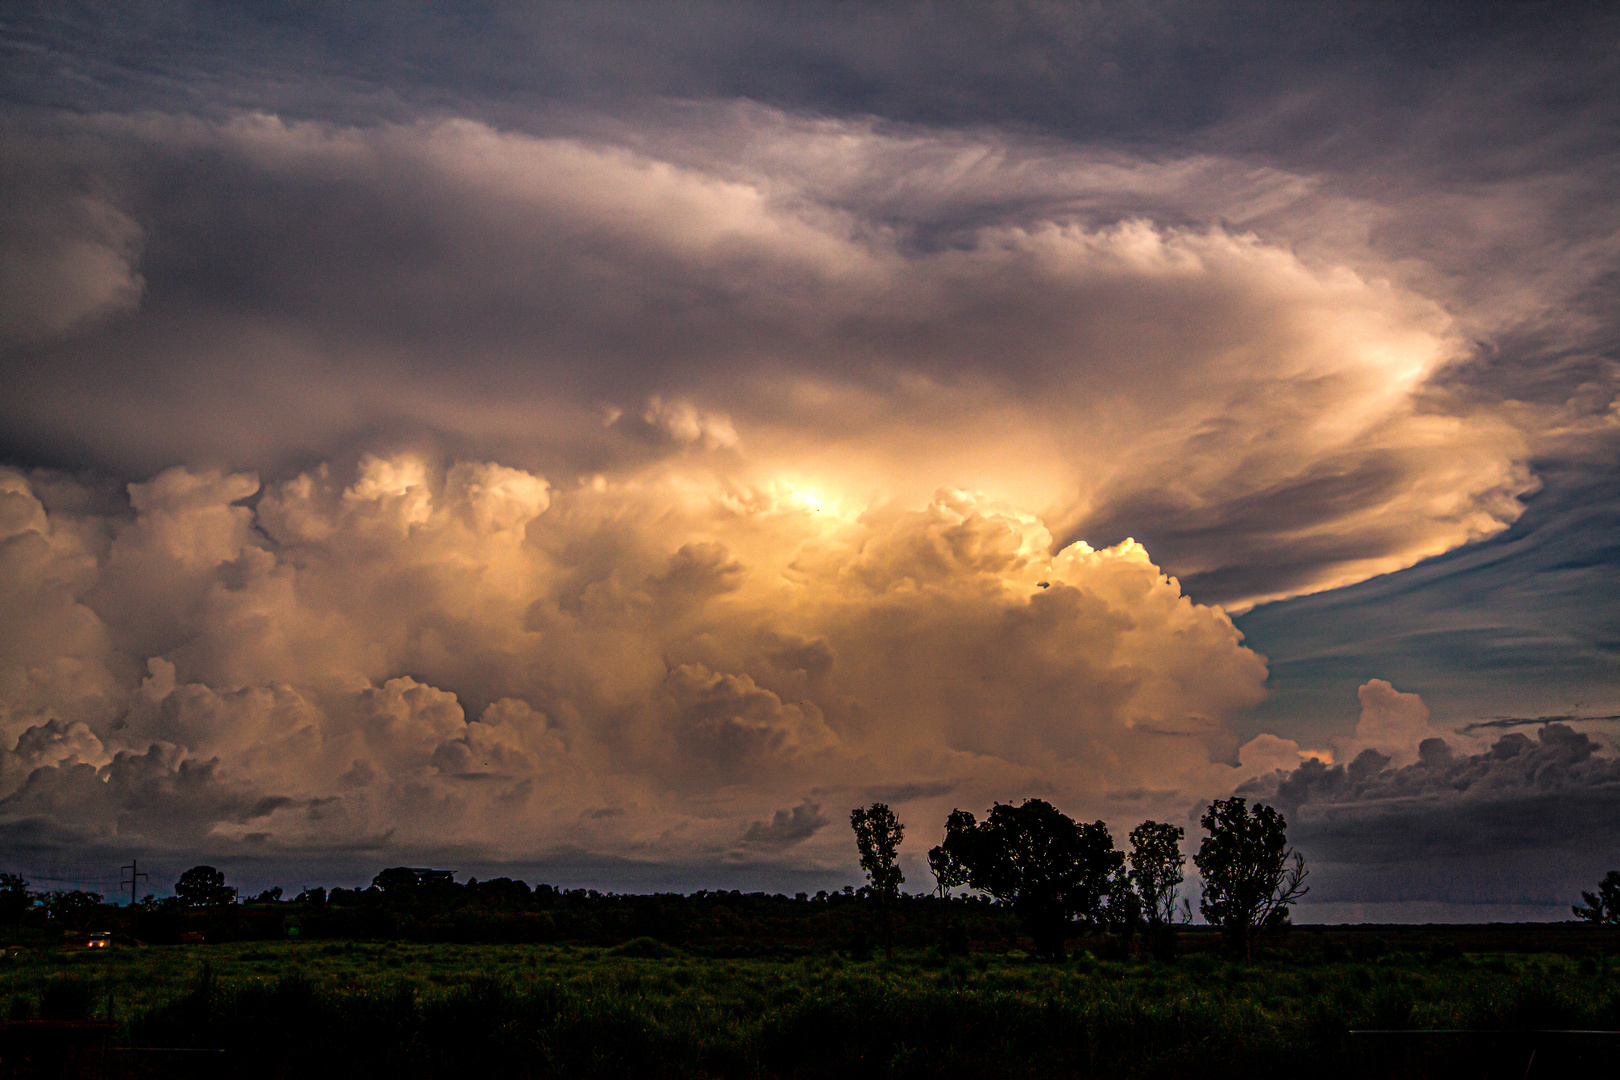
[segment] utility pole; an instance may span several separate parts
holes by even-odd
[[[121,876],[120,888],[127,886],[130,891],[130,907],[134,906],[136,901],[135,897],[137,881],[149,881],[147,873],[138,871],[138,861],[132,858],[132,863],[127,866],[120,867],[121,873],[128,871],[128,881],[124,881]]]

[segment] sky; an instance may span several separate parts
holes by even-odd
[[[728,887],[793,892],[859,882],[848,810],[886,800],[906,824],[906,889],[932,889],[923,859],[949,812],[1039,796],[1123,836],[1145,818],[1182,823],[1195,850],[1204,806],[1234,793],[1278,805],[1313,872],[1298,921],[1556,919],[1620,859],[1620,314],[1620,11],[1580,4],[282,4],[157,2],[139,5],[10,4],[0,22],[0,857],[39,881],[112,882],[115,865],[140,857],[161,885],[195,862],[218,864],[246,886],[357,883],[402,862],[624,891]]]

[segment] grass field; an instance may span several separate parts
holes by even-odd
[[[10,1019],[110,1017],[124,1045],[221,1047],[232,1076],[466,1075],[468,1069],[520,1076],[1233,1076],[1307,1067],[1314,1075],[1521,1076],[1533,1048],[1544,1076],[1612,1059],[1620,1044],[1600,1037],[1529,1040],[1519,1035],[1396,1038],[1350,1035],[1363,1029],[1620,1029],[1620,963],[1611,977],[1597,958],[1544,953],[1467,953],[1432,936],[1421,953],[1390,947],[1349,949],[1325,938],[1244,966],[1208,950],[1165,964],[1146,959],[1097,960],[1084,953],[1056,965],[1015,952],[946,960],[930,951],[857,962],[836,954],[777,959],[719,959],[690,955],[645,938],[613,948],[321,942],[28,950],[0,966],[0,1005]]]

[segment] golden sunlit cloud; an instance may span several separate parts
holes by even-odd
[[[442,470],[410,454],[363,456],[345,481],[328,465],[262,489],[251,476],[171,470],[132,489],[133,520],[44,511],[25,476],[5,475],[6,543],[0,582],[15,620],[3,657],[5,756],[0,811],[11,823],[45,817],[63,838],[96,828],[114,805],[131,843],[239,842],[293,848],[358,842],[385,830],[403,847],[452,843],[506,858],[579,842],[634,857],[714,854],[743,844],[746,828],[802,801],[911,786],[928,814],[1038,784],[1083,807],[1123,791],[1195,792],[1231,784],[1229,718],[1261,698],[1266,670],[1220,611],[1191,603],[1134,542],[1099,551],[1078,543],[1056,554],[1039,519],[966,491],[942,491],[928,504],[841,511],[833,497],[795,477],[755,490],[698,469],[629,475],[560,492],[526,471],[467,461]],[[749,849],[818,858],[813,828],[785,843]]]

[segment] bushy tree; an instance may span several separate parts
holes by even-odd
[[[481,903],[491,906],[522,907],[530,901],[531,891],[525,882],[504,877],[483,881],[469,880],[466,887]]]
[[[1620,871],[1610,870],[1601,881],[1596,894],[1583,891],[1582,896],[1586,904],[1573,906],[1572,911],[1579,919],[1595,924],[1620,924]]]
[[[1132,887],[1140,903],[1140,910],[1151,928],[1173,923],[1176,909],[1178,889],[1184,878],[1183,870],[1185,859],[1180,850],[1180,844],[1185,834],[1182,827],[1148,820],[1137,826],[1130,833],[1131,850],[1128,857]]]
[[[1102,821],[1082,826],[1044,800],[1031,799],[1018,806],[995,804],[982,824],[970,813],[958,809],[949,816],[943,848],[947,856],[966,871],[967,884],[1010,905],[1028,929],[1040,954],[1061,959],[1069,925],[1077,919],[1089,925],[1099,925],[1105,918],[1110,884],[1123,862],[1123,854],[1114,849],[1112,838]]]
[[[234,891],[224,884],[224,873],[210,866],[200,865],[186,870],[174,884],[174,894],[183,905],[197,907],[228,904],[234,901]]]
[[[1144,921],[1141,901],[1134,889],[1129,871],[1123,862],[1111,874],[1107,887],[1107,898],[1105,910],[1105,922],[1110,930],[1121,935],[1128,941],[1141,928]]]
[[[1250,813],[1242,796],[1213,802],[1200,821],[1207,834],[1193,859],[1205,883],[1200,908],[1207,921],[1221,928],[1229,943],[1242,950],[1246,960],[1252,958],[1252,938],[1257,927],[1279,928],[1287,924],[1289,907],[1309,890],[1303,883],[1307,875],[1303,856],[1287,847],[1285,818],[1272,807],[1257,803]]]
[[[442,899],[457,888],[452,871],[420,867],[400,867],[388,867],[373,877],[372,886],[393,898]]]
[[[407,867],[390,867],[381,871],[373,878],[372,887],[378,889],[384,893],[395,896],[415,892],[420,882],[419,876],[415,869]]]

